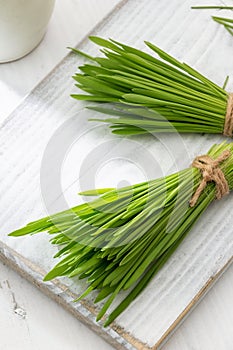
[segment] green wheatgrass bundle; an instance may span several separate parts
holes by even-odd
[[[162,267],[177,248],[200,216],[215,198],[220,198],[233,189],[233,144],[222,143],[211,148],[207,155],[198,157],[193,161],[193,166],[174,174],[158,179],[118,189],[95,190],[82,193],[85,195],[98,196],[95,200],[77,206],[73,208],[31,223],[9,235],[15,237],[47,231],[52,237],[51,243],[61,247],[55,257],[62,259],[43,280],[47,281],[60,276],[67,276],[71,278],[78,275],[80,279],[86,279],[87,289],[77,300],[82,299],[94,290],[98,290],[98,295],[95,301],[97,303],[104,300],[104,304],[97,317],[99,321],[105,314],[114,300],[121,291],[126,291],[124,300],[113,310],[105,321],[105,326],[109,325],[143,290],[154,276]]]
[[[225,29],[232,35],[233,35],[233,19],[231,18],[227,18],[215,16],[212,16],[212,19],[218,23],[224,26]],[[204,9],[208,10],[212,9],[217,10],[233,10],[233,6],[193,6],[192,9]]]
[[[102,47],[101,52],[104,57],[92,57],[74,49],[76,53],[84,55],[92,62],[79,67],[80,73],[75,74],[76,86],[86,94],[72,94],[75,99],[102,103],[106,105],[99,105],[93,109],[109,115],[107,119],[99,119],[112,125],[113,134],[140,134],[154,132],[172,132],[176,131],[184,133],[211,133],[216,134],[223,133],[228,136],[232,136],[233,124],[233,95],[226,92],[224,88],[220,87],[186,64],[180,62],[151,43],[144,42],[159,58],[155,57],[144,52],[113,40],[107,40],[97,37],[89,37],[92,41]]]

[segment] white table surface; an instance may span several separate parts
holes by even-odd
[[[109,350],[113,348],[96,335],[71,315],[7,267],[0,262],[0,350],[7,350],[42,350],[73,350],[77,349],[82,350],[96,349],[101,350]],[[57,2],[53,16],[49,26],[47,34],[40,46],[29,55],[19,61],[0,65],[0,124],[9,114],[33,88],[65,55],[67,46],[73,46],[80,39],[117,4],[118,0],[65,0]],[[233,304],[232,300],[233,292],[233,265],[217,283],[180,327],[165,346],[163,350],[197,350],[201,349],[210,350],[233,350]]]

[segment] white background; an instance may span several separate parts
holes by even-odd
[[[58,305],[43,295],[36,289],[5,266],[0,263],[0,350],[27,350],[31,349],[58,350],[62,349],[67,350],[87,350],[92,349],[109,350],[113,348],[65,311]],[[45,75],[64,57],[67,52],[66,47],[76,45],[77,41],[82,39],[96,23],[110,11],[119,1],[115,0],[72,0],[66,1],[57,1],[54,14],[50,23],[47,34],[40,46],[29,55],[16,62],[0,65],[0,122],[4,121],[7,116]],[[232,301],[233,291],[233,266],[224,275],[163,348],[167,350],[197,350],[201,349],[222,350],[231,350],[233,346],[233,305]]]

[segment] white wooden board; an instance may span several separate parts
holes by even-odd
[[[104,329],[93,321],[97,312],[91,298],[77,305],[72,302],[74,296],[84,288],[82,284],[64,279],[58,282],[42,283],[42,275],[54,265],[52,256],[56,251],[56,247],[51,247],[45,234],[17,239],[7,237],[7,233],[37,218],[78,203],[83,199],[77,198],[77,192],[88,188],[121,186],[125,182],[133,183],[160,176],[188,166],[195,155],[205,153],[214,142],[222,141],[223,137],[194,135],[183,136],[171,135],[122,138],[111,135],[107,126],[87,122],[87,118],[95,114],[84,110],[84,104],[72,100],[69,96],[73,89],[72,75],[83,59],[70,55],[48,76],[10,117],[0,130],[1,170],[1,200],[0,205],[1,241],[0,253],[1,258],[68,309],[106,339],[118,349],[141,349],[158,348],[230,263],[232,258],[232,248],[231,231],[233,220],[231,213],[232,197],[224,198],[221,203],[214,203],[200,220],[179,249],[143,293],[117,321],[112,327]],[[226,57],[233,57],[232,37],[222,30],[203,13],[190,11],[190,1],[178,0],[171,2],[129,0],[95,30],[95,34],[116,39],[143,48],[143,40],[149,40],[195,67],[220,84],[232,70],[233,62]],[[97,48],[86,40],[79,47],[91,54],[96,54]]]

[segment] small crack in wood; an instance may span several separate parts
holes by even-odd
[[[8,288],[10,293],[13,306],[13,310],[15,314],[19,316],[23,319],[25,319],[27,314],[25,310],[21,307],[18,304],[16,300],[15,294],[12,290],[11,286],[8,280],[5,280],[4,282],[7,287]],[[2,287],[2,286],[0,287],[1,289]]]

